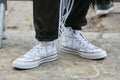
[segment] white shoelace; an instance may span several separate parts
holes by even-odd
[[[59,28],[58,32],[59,30],[58,36],[59,36],[63,35],[61,34],[64,33],[64,27],[65,29],[64,25],[72,9],[74,4],[74,0],[60,0],[60,4],[59,15],[59,26],[58,30]]]
[[[77,38],[79,38],[77,39],[81,41],[80,42],[82,45],[81,46],[87,49],[94,50],[98,48],[92,44],[82,35],[81,31],[78,31],[75,33]]]
[[[29,51],[24,55],[20,57],[23,58],[30,59],[34,59],[38,54],[39,56],[42,55],[41,53],[40,55],[40,51],[42,50],[39,50],[46,47],[46,45],[50,45],[46,43],[48,42],[37,42],[35,46]]]

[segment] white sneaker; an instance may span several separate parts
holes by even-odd
[[[55,41],[51,41],[47,42],[43,41],[42,42],[38,42],[38,44],[37,44],[29,51],[24,55],[18,58],[14,61],[13,60],[12,66],[16,68],[25,69],[33,68],[38,66],[42,63],[43,63],[55,60],[57,59],[57,53],[56,40]]]
[[[82,31],[73,31],[70,27],[69,29],[65,29],[65,37],[63,39],[60,47],[62,51],[71,53],[76,54],[84,58],[93,59],[98,59],[105,58],[107,55],[107,53],[103,50],[95,46],[86,40],[83,36],[81,32]]]
[[[114,8],[112,7],[106,10],[99,10],[101,9],[96,10],[96,16],[100,16],[109,14],[112,10],[113,11]]]
[[[101,5],[97,6],[96,15],[97,16],[107,15],[108,14],[112,11],[113,11],[114,8],[113,3],[111,3],[109,4]]]

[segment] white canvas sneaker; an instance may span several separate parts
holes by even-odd
[[[53,41],[48,41],[50,42],[41,41],[43,42],[38,42],[38,44],[37,44],[29,51],[24,55],[20,57],[13,61],[12,66],[16,68],[25,69],[33,68],[38,66],[42,63],[43,63],[55,60],[57,59],[57,46],[56,48],[57,41],[56,43],[57,40]]]
[[[113,11],[114,8],[113,3],[109,3],[111,4],[106,4],[97,6],[96,12],[96,16],[100,16],[109,14],[112,10]]]
[[[74,31],[70,28],[68,28],[70,29],[66,28],[64,34],[65,32],[65,37],[63,39],[60,47],[62,51],[71,53],[76,54],[84,58],[91,59],[98,59],[105,58],[107,55],[107,53],[103,50],[95,46],[86,40],[83,36],[81,32],[82,31]]]

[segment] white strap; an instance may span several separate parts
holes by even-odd
[[[59,33],[58,32],[59,36],[61,36],[64,30],[64,27],[66,26],[64,26],[67,19],[72,9],[74,4],[74,0],[60,0],[60,5],[59,18],[59,29],[58,27],[59,31],[58,29]]]

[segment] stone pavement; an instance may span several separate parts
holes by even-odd
[[[87,26],[83,28],[84,34],[91,42],[100,47],[104,49],[108,52],[108,56],[106,59],[102,60],[90,60],[79,57],[75,55],[64,53],[59,51],[59,57],[57,61],[55,61],[48,63],[43,64],[40,66],[36,68],[28,70],[17,70],[13,68],[12,69],[11,63],[12,61],[26,52],[30,49],[31,49],[34,44],[36,41],[34,38],[35,32],[34,34],[32,19],[32,2],[26,2],[18,1],[20,2],[11,1],[13,2],[8,2],[8,10],[6,16],[6,21],[5,26],[6,24],[6,30],[5,34],[7,35],[7,40],[3,41],[3,47],[0,51],[0,80],[120,80],[120,54],[120,27],[120,11],[119,6],[120,8],[120,3],[115,3],[115,10],[107,16],[99,19],[95,17],[93,17],[94,13],[93,10],[90,10],[87,19],[88,17],[88,24]]]

